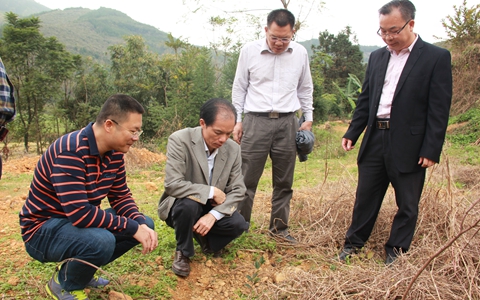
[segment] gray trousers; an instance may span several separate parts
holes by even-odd
[[[253,203],[259,180],[263,173],[265,164],[268,156],[270,156],[272,163],[272,175],[273,187],[271,216],[269,230],[276,234],[287,234],[288,222],[290,210],[290,202],[293,192],[292,188],[296,157],[296,133],[298,129],[298,124],[297,119],[294,113],[276,119],[272,119],[266,116],[255,115],[254,113],[249,113],[245,115],[243,122],[243,134],[241,142],[242,164],[242,170],[247,191],[244,200],[239,207],[239,209],[247,222],[250,222]]]

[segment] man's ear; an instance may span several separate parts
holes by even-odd
[[[206,127],[206,124],[203,118],[200,118],[199,123],[201,127]]]
[[[104,122],[103,126],[105,131],[109,133],[111,132],[113,127],[115,126],[115,123],[109,119],[108,119]]]

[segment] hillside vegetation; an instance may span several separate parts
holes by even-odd
[[[0,12],[2,16],[0,20],[0,25],[4,24],[3,23],[3,17],[4,13],[9,12],[14,12],[19,15],[24,16],[28,16],[37,13],[50,10],[49,8],[45,6],[40,4],[33,0],[2,0],[0,3]]]
[[[113,9],[102,7],[96,10],[92,10],[84,8],[70,8],[63,10],[55,10],[37,14],[42,23],[40,30],[46,37],[55,36],[62,43],[66,45],[66,49],[70,52],[84,56],[90,56],[99,61],[108,61],[109,57],[107,53],[108,47],[123,43],[124,36],[137,35],[142,36],[150,50],[160,54],[166,51],[164,43],[167,39],[167,33],[161,31],[152,26],[135,21],[123,13]]]

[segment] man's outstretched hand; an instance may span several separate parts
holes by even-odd
[[[156,232],[148,227],[146,224],[141,224],[143,225],[139,225],[137,232],[133,236],[138,242],[142,244],[143,250],[142,249],[142,254],[146,254],[152,252],[158,245],[158,236]]]

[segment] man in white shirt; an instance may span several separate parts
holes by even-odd
[[[292,40],[294,33],[295,18],[291,12],[285,9],[278,9],[269,13],[265,29],[266,38],[248,43],[241,50],[232,91],[232,100],[237,112],[237,123],[233,132],[234,140],[241,145],[242,159],[242,169],[247,190],[245,197],[239,208],[246,221],[250,221],[253,203],[258,183],[269,155],[272,161],[273,184],[272,207],[269,230],[274,235],[293,243],[297,241],[289,234],[288,225],[293,179],[296,157],[296,131],[301,130],[311,130],[313,119],[313,87],[309,64],[309,59],[306,49]],[[295,112],[301,109],[306,120],[299,128]]]
[[[172,269],[175,274],[184,277],[188,276],[190,272],[189,258],[194,255],[193,237],[201,246],[202,251],[206,254],[220,255],[222,250],[227,244],[247,230],[249,225],[242,216],[236,211],[239,202],[243,200],[245,188],[241,171],[241,158],[239,145],[229,138],[235,125],[236,110],[229,101],[222,99],[211,99],[202,106],[200,113],[200,126],[193,128],[186,128],[173,133],[169,138],[167,146],[167,159],[165,171],[165,191],[160,200],[158,208],[159,217],[175,230],[177,245]]]

